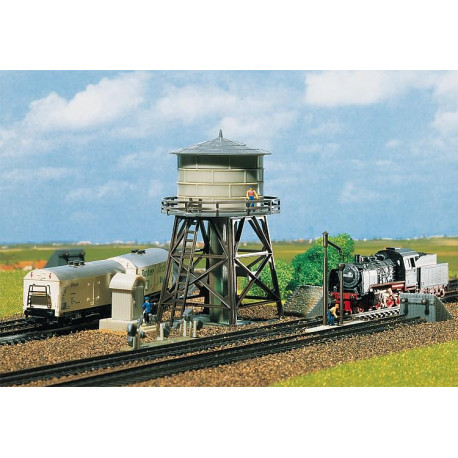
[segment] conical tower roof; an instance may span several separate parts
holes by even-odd
[[[219,136],[215,139],[200,143],[171,152],[170,154],[184,155],[188,154],[197,155],[269,155],[272,153],[259,149],[250,147],[243,143],[232,141],[223,137],[222,130],[219,131]]]

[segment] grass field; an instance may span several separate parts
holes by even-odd
[[[286,380],[274,386],[291,387],[434,387],[458,387],[457,355],[458,351],[458,341],[453,341],[427,347],[418,348],[389,355],[340,365],[329,369]]]
[[[431,238],[403,240],[379,240],[355,241],[355,253],[367,255],[389,246],[395,246],[408,248],[429,253],[437,253],[439,262],[449,262],[450,277],[458,276],[458,237],[445,237],[443,238]],[[55,249],[64,249],[64,246],[55,247],[43,245],[15,245],[0,249],[0,264],[7,264],[12,265],[19,261],[30,260],[46,260],[51,256]],[[153,245],[130,246],[120,245],[89,245],[82,247],[86,253],[86,260],[90,261],[102,259],[129,252],[132,248],[145,248]],[[274,242],[273,245],[275,257],[289,263],[294,256],[307,250],[313,245],[307,242]]]
[[[22,282],[26,272],[20,271],[12,271],[4,272],[0,271],[0,318],[11,316],[17,313],[22,313]]]

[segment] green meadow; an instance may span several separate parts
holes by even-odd
[[[458,386],[458,340],[400,352],[384,356],[340,365],[324,370],[285,380],[274,386],[289,387],[454,387]]]
[[[429,253],[437,253],[439,262],[449,262],[450,277],[458,276],[458,237],[444,237],[442,238],[431,238],[400,240],[377,239],[364,241],[360,240],[355,241],[355,253],[366,255],[371,254],[388,246],[395,246],[408,248]],[[76,246],[24,245],[13,245],[0,248],[0,264],[12,265],[19,261],[32,260],[47,260],[56,249],[77,248]],[[135,248],[146,248],[154,245],[108,245],[89,245],[80,247],[85,251],[87,261],[99,260],[126,253]],[[289,263],[293,257],[308,250],[313,245],[307,241],[300,242],[296,241],[274,241],[273,245],[275,257]]]
[[[22,282],[26,272],[20,271],[0,271],[0,318],[8,317],[18,313],[22,313]]]

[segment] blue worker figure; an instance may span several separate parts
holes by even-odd
[[[254,200],[259,198],[258,194],[257,193],[253,188],[254,187],[250,186],[246,193],[246,198],[250,200],[250,201],[254,201]],[[254,207],[254,202],[249,204],[250,207]]]
[[[338,310],[338,306],[339,307],[337,303],[334,302],[330,304],[327,313],[327,324],[332,326],[333,324],[334,326],[335,321],[338,317],[337,314]]]
[[[149,298],[147,297],[145,297],[145,301],[142,306],[143,312],[143,319],[145,324],[148,324],[150,320],[149,314],[150,315],[153,311],[153,307],[155,305],[151,303]]]

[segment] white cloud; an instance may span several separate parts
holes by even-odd
[[[437,76],[434,93],[437,98],[441,100],[442,104],[446,105],[450,107],[458,108],[458,71],[450,71],[448,72],[442,73]]]
[[[332,108],[351,105],[369,105],[387,101],[415,89],[425,92],[429,91],[433,101],[436,105],[436,112],[429,125],[439,133],[438,140],[443,140],[445,145],[456,145],[458,140],[458,71],[439,72],[403,71],[325,71],[306,74],[306,86],[305,103],[314,106],[322,106]],[[402,139],[392,139],[385,143],[385,147],[389,149],[395,149],[405,145]]]
[[[339,202],[342,204],[348,204],[370,202],[376,203],[381,196],[376,192],[371,189],[365,189],[361,186],[357,186],[352,182],[346,182],[343,187],[343,188],[339,197]]]
[[[0,129],[0,149],[4,148],[8,142],[15,141],[17,137],[17,135],[15,131],[6,129]]]
[[[413,87],[426,87],[432,84],[432,77],[416,72],[378,71],[328,71],[317,73],[311,73],[306,75],[306,93],[305,100],[306,104],[331,107],[350,105],[368,105],[389,99]]]
[[[62,167],[39,167],[35,169],[14,169],[2,172],[0,178],[3,183],[20,185],[21,184],[35,182],[56,181],[70,175],[72,171],[68,168]]]
[[[439,130],[440,133],[444,135],[451,134],[458,135],[458,111],[450,111],[444,112],[440,111],[436,113],[433,123],[432,121],[432,126]]]
[[[308,155],[313,154],[318,154],[324,157],[330,157],[335,155],[340,148],[340,144],[333,142],[329,142],[325,143],[312,143],[300,145],[297,149],[298,154],[304,154]]]
[[[435,115],[434,119],[431,124],[433,128],[437,129],[442,136],[451,136],[456,138],[458,134],[458,71],[449,71],[451,72],[441,73],[437,78],[435,86],[434,94],[439,104],[439,108]]]
[[[117,166],[121,169],[128,169],[150,167],[154,166],[155,173],[163,168],[160,159],[167,155],[168,152],[164,150],[157,150],[155,151],[142,151],[128,154],[123,156],[119,158],[117,162]]]
[[[113,79],[103,78],[99,83],[88,85],[85,90],[76,94],[72,99],[67,100],[54,92],[43,98],[33,101],[29,107],[29,111],[24,120],[24,124],[30,128],[42,130],[67,129],[73,130],[80,129],[88,129],[112,122],[120,118],[125,117],[139,106],[144,100],[145,84],[149,76],[145,72],[121,74]]]
[[[138,191],[136,185],[126,181],[117,181],[113,180],[98,186],[90,188],[85,187],[73,190],[68,193],[65,199],[70,202],[77,201],[93,201],[105,199],[111,199],[122,196],[134,194]]]
[[[388,160],[379,160],[375,161],[375,166],[379,168],[385,169],[386,171],[390,171],[390,172],[394,169],[394,165],[392,161]]]
[[[239,110],[238,106],[240,102],[236,96],[216,87],[187,86],[182,88],[173,87],[169,87],[166,95],[157,102],[156,107],[159,116],[163,117],[170,120],[179,120],[186,124],[194,122],[201,117],[228,112],[233,112]]]
[[[209,130],[208,135],[215,135],[221,127],[224,137],[237,141],[242,141],[248,145],[265,149],[270,150],[270,140],[276,136],[278,132],[289,127],[294,122],[296,115],[292,112],[272,110],[257,115],[246,113],[240,116],[225,116],[216,124],[212,128],[211,133]]]
[[[164,197],[164,184],[157,180],[154,180],[150,182],[150,183],[148,191],[148,197],[153,198],[160,198]]]
[[[43,98],[32,101],[24,118],[0,129],[0,155],[4,157],[17,157],[27,154],[36,154],[50,151],[58,147],[80,149],[89,143],[109,135],[110,139],[114,137],[124,136],[126,127],[138,124],[138,119],[146,110],[142,110],[147,98],[148,81],[152,76],[144,72],[122,73],[113,78],[103,78],[96,84],[91,84],[68,100],[53,92]],[[127,131],[128,136],[136,136],[136,130],[134,126]],[[140,134],[144,135],[144,129]]]
[[[165,96],[158,100],[154,108],[158,119],[165,121],[180,121],[186,125],[212,119],[212,128],[207,130],[209,137],[216,137],[219,129],[223,129],[224,136],[233,140],[243,139],[246,143],[255,141],[262,142],[256,146],[263,147],[281,130],[290,126],[297,118],[295,104],[284,90],[270,88],[266,89],[238,88],[234,90],[227,90],[213,86],[194,86],[178,87],[169,87]]]
[[[403,142],[401,140],[397,139],[391,139],[385,143],[385,147],[389,149],[395,149],[401,146],[402,146]]]
[[[344,128],[343,122],[335,121],[327,121],[322,123],[315,127],[312,127],[307,130],[307,135],[322,136],[322,135],[327,136],[334,135],[342,132]]]

